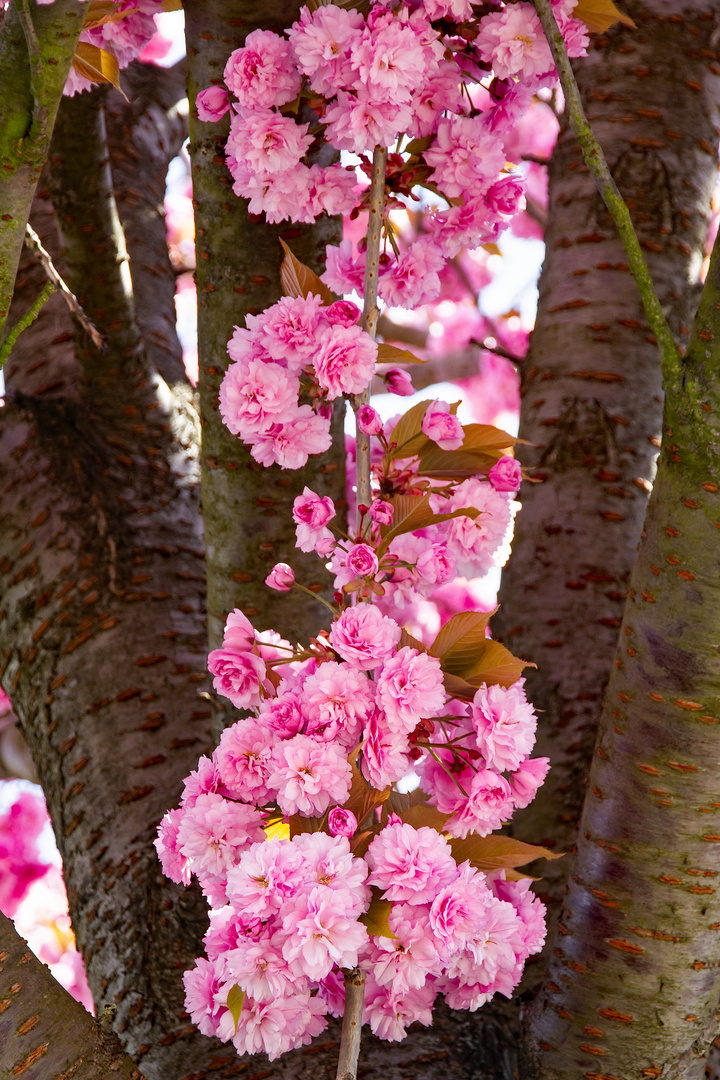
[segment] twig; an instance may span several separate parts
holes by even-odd
[[[577,83],[549,0],[533,0],[551,50],[565,98],[565,105],[573,131],[582,150],[585,162],[615,223],[624,246],[628,262],[636,283],[650,327],[659,344],[664,381],[667,387],[681,381],[682,361],[664,314],[638,240],[628,208],[613,179],[603,152],[593,133],[585,115]]]
[[[365,983],[366,975],[361,969],[356,968],[345,973],[345,1001],[338,1066],[336,1080],[356,1080],[361,1033]]]
[[[28,50],[31,90],[33,97],[33,139],[46,139],[47,131],[48,109],[44,101],[45,79],[39,43],[30,11],[28,0],[20,0],[17,10],[22,24]]]
[[[377,145],[374,150],[369,205],[369,217],[364,288],[364,302],[362,324],[367,333],[375,339],[379,314],[377,303],[380,246],[385,194],[385,177],[387,158],[387,149]],[[356,427],[356,452],[357,506],[370,506],[370,439]],[[369,402],[369,386],[362,393],[353,396],[352,403],[357,419],[357,411]],[[358,530],[361,518],[358,510]]]
[[[24,317],[10,330],[0,348],[0,371],[10,355],[12,348],[22,331],[32,324],[38,316],[44,304],[55,290],[55,285],[49,280],[43,290]]]
[[[43,245],[39,237],[28,223],[26,227],[26,241],[29,247],[33,250],[44,269],[47,277],[62,295],[70,310],[90,337],[97,349],[102,352],[106,347],[106,341],[85,313],[74,294],[69,288],[55,267],[51,257]]]

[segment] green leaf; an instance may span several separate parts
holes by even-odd
[[[574,17],[582,20],[590,32],[604,32],[617,21],[636,29],[636,25],[630,17],[622,13],[611,0],[579,0],[572,14]]]
[[[392,938],[396,937],[389,927],[388,919],[392,909],[391,902],[382,898],[380,890],[371,886],[373,895],[368,911],[359,917],[359,921],[365,925],[371,936],[382,936]]]
[[[245,991],[241,989],[238,984],[234,984],[229,990],[227,1000],[227,1005],[233,1018],[235,1026],[236,1033],[245,997]]]
[[[377,362],[382,363],[402,364],[411,363],[422,364],[427,363],[427,360],[420,359],[411,352],[386,343],[379,343]]]
[[[285,295],[304,298],[311,294],[319,296],[325,305],[330,305],[335,302],[335,296],[312,270],[295,257],[286,243],[280,238],[280,243],[285,253],[280,273],[282,287]]]
[[[471,835],[464,839],[450,839],[450,844],[455,861],[459,863],[469,860],[474,867],[485,872],[490,872],[500,869],[513,869],[540,858],[553,860],[562,857],[562,853],[557,854],[544,847],[530,845],[506,836],[493,835],[482,838],[475,835]]]

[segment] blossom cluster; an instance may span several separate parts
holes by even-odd
[[[379,349],[371,337],[356,324],[361,313],[355,304],[343,300],[324,307],[320,297],[311,294],[305,297],[285,297],[258,316],[248,315],[245,328],[236,328],[227,348],[232,361],[220,387],[220,411],[227,428],[252,447],[252,456],[265,466],[276,463],[285,468],[297,469],[306,463],[309,455],[326,451],[330,445],[330,402],[345,394],[359,394],[372,378]],[[301,390],[307,401],[300,404]]]
[[[226,158],[236,194],[249,200],[250,213],[264,213],[270,223],[287,219],[311,222],[323,212],[356,214],[367,206],[367,182],[352,165],[322,167],[312,159],[323,142],[353,155],[367,174],[365,158],[376,145],[397,146],[389,161],[392,206],[407,207],[417,201],[418,185],[441,200],[426,217],[423,234],[401,251],[396,240],[382,253],[379,294],[388,305],[416,307],[439,296],[441,268],[463,249],[494,240],[523,204],[523,177],[508,161],[504,143],[540,88],[556,83],[550,50],[532,4],[521,1],[475,19],[469,1],[424,0],[420,5],[402,3],[392,11],[378,3],[365,16],[353,8],[322,5],[311,11],[305,6],[285,38],[271,31],[255,30],[230,57],[224,70],[224,86],[214,85],[199,93],[195,102],[200,120],[214,121],[231,112]],[[325,281],[339,295],[362,288],[365,255],[346,240],[337,248],[328,248]],[[576,0],[554,0],[553,6],[570,56],[584,55],[587,38],[583,23],[571,16]]]
[[[80,43],[92,46],[109,54],[116,60],[119,69],[124,69],[134,60],[156,32],[156,26],[153,16],[165,10],[162,0],[114,0],[110,14],[104,8],[95,13],[91,2],[88,6],[85,25],[79,39]],[[73,63],[63,93],[68,97],[81,91],[91,89],[96,80],[87,78],[83,73],[82,64]]]

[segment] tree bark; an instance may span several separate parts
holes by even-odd
[[[683,385],[666,400],[663,425],[664,443],[634,570],[589,778],[575,868],[548,972],[530,1018],[531,1050],[544,1077],[574,1077],[602,1061],[602,1072],[697,1080],[705,1075],[705,1056],[717,1032],[720,989],[720,911],[716,883],[720,869],[716,764],[719,750],[720,516],[717,469],[720,435],[715,415],[720,407],[717,340],[720,336],[720,247],[716,246],[683,369]]]
[[[72,1076],[80,1080],[104,1080],[111,1072],[121,1080],[142,1080],[141,1074],[130,1057],[122,1051],[118,1039],[103,1016],[98,1022],[53,979],[45,965],[40,963],[14,929],[12,921],[0,913],[0,1078],[4,1080],[23,1075],[29,1080],[39,1080],[43,1076]]]
[[[263,467],[252,459],[248,448],[224,427],[216,405],[219,386],[228,364],[227,344],[235,325],[242,325],[247,314],[258,314],[280,298],[281,236],[299,258],[318,272],[324,264],[325,244],[340,242],[341,221],[323,216],[312,227],[285,223],[272,227],[247,215],[247,202],[235,196],[223,155],[229,120],[215,124],[198,122],[194,105],[196,92],[219,80],[231,50],[241,47],[248,33],[259,27],[281,29],[297,18],[300,5],[291,0],[279,0],[262,5],[246,0],[230,9],[224,0],[191,0],[186,9],[192,172],[196,226],[200,405],[203,439],[201,460],[203,511],[207,556],[208,624],[211,649],[220,645],[227,613],[237,606],[263,629],[271,626],[293,641],[303,640],[326,624],[327,609],[295,590],[285,595],[269,594],[263,580],[277,561],[291,562],[302,585],[329,595],[330,579],[315,555],[297,552],[291,504],[306,484],[322,496],[330,495],[342,513],[345,502],[344,438],[342,434],[343,405],[335,409],[332,449],[296,472]]]
[[[529,696],[541,713],[536,753],[551,757],[552,771],[531,807],[515,817],[513,834],[561,851],[573,849],[595,733],[660,442],[662,398],[658,354],[618,238],[567,124],[563,121],[551,165],[546,257],[541,278],[537,323],[522,373],[521,437],[531,443],[522,457],[536,483],[523,485],[512,556],[504,573],[495,628],[515,653],[538,664],[526,677]],[[661,299],[680,338],[686,338],[698,294],[697,282],[717,167],[717,110],[720,88],[713,44],[717,30],[717,8],[709,4],[667,16],[652,4],[625,4],[638,29],[618,26],[592,39],[589,58],[574,63],[589,118],[628,205]],[[544,866],[540,892],[556,915],[567,873],[567,858]]]
[[[13,292],[17,267],[35,189],[47,155],[55,117],[82,26],[83,12],[76,0],[58,0],[49,6],[33,5],[32,12],[27,0],[14,0],[3,18],[0,30],[0,161],[3,171],[3,183],[0,189],[0,334],[7,317]]]

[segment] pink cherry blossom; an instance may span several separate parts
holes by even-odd
[[[290,591],[295,581],[295,576],[292,567],[285,563],[278,563],[273,568],[270,574],[266,577],[265,582],[269,587],[282,592]]]
[[[466,197],[481,194],[487,182],[496,178],[505,161],[502,142],[485,128],[480,117],[468,118],[441,118],[434,143],[424,154],[425,161],[434,169],[431,178],[446,197]]]
[[[394,994],[389,987],[380,986],[372,976],[372,971],[367,980],[363,1020],[369,1024],[374,1034],[380,1038],[389,1041],[401,1041],[406,1037],[408,1025],[418,1022],[426,1026],[432,1025],[432,1008],[438,990],[428,981],[422,988],[413,988],[401,994]]]
[[[337,898],[342,901],[346,914],[357,917],[370,906],[371,892],[365,882],[369,871],[365,860],[352,856],[348,837],[341,835],[332,837],[323,832],[300,833],[292,842],[302,852],[307,869],[305,892],[316,888],[332,890],[343,895]]]
[[[246,37],[244,46],[231,54],[224,71],[225,83],[244,109],[267,109],[285,104],[293,100],[300,90],[302,79],[296,68],[289,44],[282,38],[271,31],[255,30]]]
[[[475,45],[482,59],[492,64],[496,76],[502,79],[514,76],[527,77],[544,74],[554,69],[552,58],[540,21],[531,4],[521,2],[488,15],[481,19]]]
[[[450,411],[449,403],[437,400],[430,404],[423,419],[422,430],[425,435],[436,443],[442,450],[457,450],[462,446],[465,435],[462,425]]]
[[[399,396],[411,396],[415,393],[410,374],[403,370],[398,368],[391,368],[382,373],[381,376],[386,383],[388,391]]]
[[[254,359],[230,365],[221,383],[219,404],[223,421],[230,431],[247,440],[257,433],[263,432],[273,425],[291,420],[298,407],[299,380],[278,364]]]
[[[378,571],[379,565],[376,553],[368,544],[360,543],[350,547],[347,553],[345,561],[348,571],[355,577],[373,577]]]
[[[374,371],[378,350],[376,344],[370,336],[358,326],[346,326],[334,325],[321,331],[313,363],[319,384],[327,390],[327,396],[330,401],[343,394],[361,393],[369,382]]]
[[[351,811],[339,807],[335,807],[329,812],[328,819],[328,830],[333,837],[338,836],[352,837],[355,833],[357,829],[357,819]]]
[[[228,951],[224,957],[226,970],[229,980],[236,983],[257,1002],[271,1002],[283,996],[292,996],[306,989],[303,985],[303,980],[299,979],[291,972],[287,962],[273,942],[271,933],[267,930],[256,940],[248,938],[241,940],[234,949]]]
[[[208,669],[213,675],[213,686],[218,693],[227,698],[238,708],[250,708],[259,704],[261,697],[261,687],[266,677],[266,665],[260,657],[248,651],[239,652],[224,645],[219,649],[212,650],[208,657]]]
[[[210,875],[224,880],[243,849],[264,837],[262,829],[262,817],[258,809],[242,803],[232,802],[217,794],[208,793],[200,796],[192,808],[184,810],[177,834],[177,848],[190,862],[191,870],[200,878]]]
[[[441,585],[452,580],[456,575],[456,567],[454,559],[449,554],[447,543],[439,542],[426,549],[417,559],[416,568],[423,581],[433,585]]]
[[[281,738],[289,738],[301,731],[305,722],[305,718],[301,709],[301,700],[299,690],[291,689],[277,695],[277,697],[266,700],[260,705],[260,716],[264,725],[270,728]]]
[[[370,436],[376,436],[382,433],[383,427],[382,419],[374,408],[369,405],[362,405],[357,413],[357,424],[360,431]]]
[[[211,86],[197,93],[195,101],[199,121],[208,122],[217,122],[230,110],[231,106],[227,90],[219,86]]]
[[[335,963],[348,969],[357,966],[358,952],[366,943],[369,937],[366,928],[354,919],[347,916],[342,893],[314,887],[309,894],[299,894],[291,905],[287,905],[282,930],[287,936],[282,948],[283,955],[297,974],[305,974],[313,980],[321,979],[327,976]]]
[[[520,809],[524,808],[530,804],[536,795],[537,791],[544,781],[550,766],[550,758],[541,757],[522,761],[518,768],[509,778],[511,787],[514,806]]]
[[[328,662],[319,665],[316,671],[307,678],[300,693],[301,706],[306,722],[304,732],[319,741],[335,741],[349,749],[357,743],[362,729],[374,709],[375,686],[363,672],[353,669],[350,665]]]
[[[178,831],[184,815],[184,809],[170,810],[162,820],[158,830],[158,836],[154,843],[165,875],[178,884],[189,885],[191,880],[190,860],[180,852],[178,844]],[[5,913],[8,906],[7,898],[0,895],[0,908]]]
[[[366,855],[366,861],[371,870],[368,882],[384,890],[384,898],[393,901],[404,901],[412,905],[431,903],[441,889],[457,877],[458,869],[447,841],[434,829],[426,826],[416,829],[406,823],[387,825],[372,841]]]
[[[404,647],[384,664],[377,679],[377,699],[379,707],[384,711],[387,723],[391,730],[409,734],[422,719],[435,716],[441,711],[446,699],[441,668],[439,659],[409,647]]]
[[[372,965],[373,977],[380,986],[387,986],[391,994],[400,995],[414,988],[421,988],[425,983],[428,975],[442,970],[438,954],[432,940],[432,931],[425,911],[417,905],[393,904],[388,922],[395,937],[380,936],[372,939],[368,958],[365,963]]]
[[[332,498],[319,496],[306,486],[301,496],[297,496],[293,505],[293,518],[296,523],[297,547],[304,552],[309,552],[315,550],[318,540],[333,536],[325,526],[337,515]]]
[[[521,684],[517,683],[508,688],[497,685],[482,685],[474,697],[472,707],[472,717],[477,733],[477,744],[489,768],[502,772],[515,770],[531,751],[535,742],[536,718],[532,705],[528,702]]]
[[[488,472],[488,478],[495,490],[503,492],[517,491],[522,480],[521,467],[517,460],[509,456],[505,455],[498,460]]]
[[[321,453],[329,449],[331,443],[330,420],[316,414],[309,405],[301,405],[288,421],[281,423],[274,423],[270,428],[254,436],[251,452],[252,457],[260,463],[266,466],[276,463],[283,469],[297,469],[306,464],[309,456]]]
[[[227,153],[255,172],[271,174],[283,173],[296,168],[312,142],[312,136],[308,134],[308,124],[297,124],[294,119],[269,110],[255,112],[243,111],[232,118],[229,138],[226,145]]]
[[[300,70],[309,77],[312,89],[331,98],[340,87],[354,80],[349,56],[354,45],[360,41],[364,22],[362,15],[355,9],[329,5],[318,7],[312,14],[306,6],[301,9],[300,18],[287,33]]]
[[[277,745],[272,756],[272,770],[268,785],[276,792],[279,806],[287,814],[299,813],[303,816],[317,816],[323,814],[331,803],[343,804],[350,793],[351,769],[346,757],[332,744],[318,742],[302,734],[298,735]]]
[[[331,305],[323,310],[323,316],[330,325],[338,325],[346,327],[356,325],[360,318],[361,312],[357,305],[350,301],[342,300],[335,302]]]
[[[469,798],[463,807],[446,822],[446,829],[451,836],[463,838],[470,832],[475,832],[482,837],[497,829],[511,816],[514,808],[510,786],[505,778],[489,769],[481,769],[473,775],[468,792]]]
[[[388,525],[392,523],[394,512],[394,508],[392,504],[381,499],[375,499],[369,508],[369,515],[374,522],[379,525]]]
[[[337,653],[352,666],[364,670],[372,670],[388,659],[393,654],[401,632],[400,627],[391,619],[382,615],[374,605],[360,604],[345,610],[333,624],[330,631],[330,642]]]
[[[310,1043],[312,1038],[324,1031],[327,1025],[324,1002],[316,997],[311,997],[307,989],[290,996],[281,996],[269,1001],[257,1001],[249,995],[244,1000],[237,1031],[234,1031],[234,1022],[228,1010],[222,1018],[219,1032],[220,1038],[231,1039],[239,1054],[267,1053],[269,1061],[274,1061],[283,1053]],[[223,1029],[222,1020],[227,1024]]]
[[[414,243],[401,254],[390,270],[381,277],[379,291],[382,298],[388,305],[409,308],[414,308],[430,302],[439,296],[441,287],[439,273],[445,265],[445,258],[432,237],[424,237]]]
[[[363,743],[361,769],[363,776],[375,787],[381,789],[396,782],[408,772],[410,766],[409,745],[406,735],[401,732],[392,732],[376,711],[371,717],[363,732]]]
[[[198,958],[194,968],[184,972],[183,979],[185,990],[185,1006],[192,1021],[203,1034],[211,1037],[217,1035],[219,1028],[218,1024],[221,1013],[226,1010],[226,1006],[218,1003],[217,998],[224,984],[220,974],[223,969],[222,963],[213,963],[204,958]]]
[[[229,900],[245,917],[266,919],[271,915],[280,911],[285,901],[295,895],[301,887],[303,880],[304,861],[301,853],[294,844],[286,840],[276,839],[254,844],[242,854],[237,865],[228,872],[227,893]]]
[[[312,358],[317,348],[317,337],[325,319],[321,298],[311,294],[305,297],[295,297],[285,296],[257,317],[255,324],[258,344],[273,360],[286,366],[292,374],[299,374]]]
[[[229,794],[234,798],[260,805],[268,799],[270,792],[268,785],[269,765],[274,742],[265,725],[254,719],[244,719],[223,730],[219,744],[214,754],[214,759],[219,775]]]

